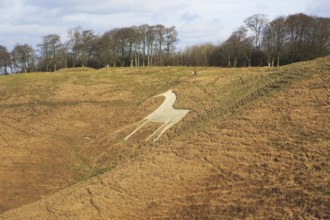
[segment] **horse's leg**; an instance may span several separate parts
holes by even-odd
[[[141,128],[149,121],[146,119],[143,120],[147,120],[137,128],[130,134],[126,137],[123,139],[126,140],[129,138]]]
[[[170,128],[178,122],[177,120],[173,121],[169,121],[171,122],[164,124],[167,126],[163,126],[163,129],[159,134],[156,139],[155,138],[153,142],[157,141],[161,136],[164,132]]]
[[[147,141],[152,137],[161,129],[169,123],[167,122],[166,122],[162,125],[154,132],[146,139]]]
[[[135,125],[139,124],[144,121],[148,119],[143,119],[139,121],[138,121],[133,124],[130,124],[123,127],[110,134],[111,135],[121,132],[121,131],[130,127],[137,126]]]

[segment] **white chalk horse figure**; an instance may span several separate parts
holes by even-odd
[[[178,109],[174,109],[173,106],[176,100],[176,96],[174,92],[170,90],[166,92],[156,96],[155,97],[161,96],[165,96],[165,99],[161,105],[153,112],[147,116],[138,123],[143,122],[143,123],[130,134],[126,137],[123,139],[127,140],[129,138],[140,129],[149,122],[164,123],[160,127],[147,138],[148,141],[150,139],[158,133],[158,136],[153,140],[154,142],[158,140],[164,132],[170,128],[182,119],[189,111],[190,110]]]

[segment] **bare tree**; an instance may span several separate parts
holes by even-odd
[[[83,66],[87,66],[90,61],[94,58],[95,54],[95,50],[96,50],[95,46],[96,40],[96,36],[92,30],[85,30],[81,32],[81,55],[79,61],[79,63]]]
[[[328,55],[330,51],[330,18],[323,18],[315,17],[314,20],[313,24],[313,28],[311,30],[313,42],[313,53],[311,54],[311,58],[315,58],[315,57]]]
[[[5,47],[1,45],[0,46],[0,74],[4,74],[7,75],[8,73],[7,69],[10,64],[10,55],[6,47]]]
[[[144,24],[138,27],[140,35],[141,41],[140,40],[141,45],[142,55],[142,66],[145,66],[146,64],[147,47],[147,39],[148,41],[147,34],[150,27],[149,25],[145,24]]]
[[[53,64],[52,65],[53,67],[53,71],[56,71],[57,69],[58,58],[58,54],[62,47],[62,44],[60,40],[60,36],[56,34],[48,34],[50,35],[43,36],[42,39],[42,43],[37,46],[40,47],[42,58],[42,59],[46,65],[46,69],[47,73],[50,69],[49,70],[49,65]]]
[[[271,22],[270,22],[269,26],[274,34],[275,42],[275,48],[277,63],[277,67],[279,67],[280,63],[280,54],[284,45],[285,38],[286,22],[286,18],[282,16],[275,19]]]
[[[163,65],[164,63],[163,51],[163,47],[165,39],[164,40],[165,29],[166,29],[164,25],[159,24],[154,27],[154,28],[156,40],[155,49],[154,49],[156,53],[156,57],[158,62],[155,64],[159,65]]]
[[[269,67],[274,65],[275,54],[276,50],[275,36],[275,32],[271,27],[270,25],[266,25],[268,26],[264,29],[263,40],[263,47],[266,53],[267,58],[267,62]]]
[[[149,26],[146,34],[147,42],[147,58],[148,66],[152,66],[153,64],[154,49],[156,41],[155,26]]]
[[[308,49],[313,49],[311,48],[306,48],[309,44],[308,40],[312,40],[311,39],[309,34],[312,26],[313,18],[302,13],[298,13],[300,14],[296,14],[288,16],[286,20],[286,31],[288,36],[289,42],[288,41],[289,54],[291,61],[291,62],[295,62],[299,60],[302,60],[305,56],[306,58],[306,52],[308,52]]]
[[[242,26],[232,33],[231,35],[226,42],[222,45],[224,53],[227,58],[227,61],[229,68],[230,66],[237,67],[239,61],[242,66],[245,62],[245,58],[248,62],[248,65],[250,65],[251,47],[251,42],[252,38],[247,38],[247,30],[246,28]],[[231,61],[233,61],[233,65],[232,62]]]
[[[247,66],[250,67],[251,65],[251,56],[253,48],[253,45],[254,37],[247,37],[244,39],[242,39],[241,46],[242,49],[241,50],[245,59],[247,63]]]
[[[165,43],[166,61],[167,66],[169,63],[169,58],[171,54],[175,52],[176,44],[179,40],[178,37],[178,33],[175,26],[171,26],[171,27],[166,28],[164,33]]]
[[[263,29],[267,23],[268,22],[267,15],[263,14],[255,14],[251,16],[244,20],[244,22],[249,29],[254,32],[255,38],[255,46],[257,50],[258,53],[260,49],[260,45],[261,35]]]
[[[139,61],[138,60],[139,55],[140,39],[139,33],[137,27],[133,26],[128,28],[127,29],[127,35],[126,35],[128,43],[128,49],[129,65],[130,67],[137,66],[138,66]]]
[[[67,35],[69,39],[66,45],[67,45],[69,53],[70,53],[72,62],[74,67],[78,64],[79,64],[80,57],[82,56],[82,28],[79,26],[68,30]]]
[[[82,30],[82,27],[79,26],[72,29],[69,29],[67,33],[69,39],[67,43],[68,50],[71,56],[71,59],[73,63],[73,68],[77,65],[83,66],[87,66],[90,61],[95,57],[97,37],[92,30]]]
[[[27,44],[21,45],[22,44],[17,44],[14,48],[12,52],[12,62],[15,67],[17,72],[22,72],[26,73],[31,71],[33,70],[34,60],[34,51],[32,47]]]
[[[106,32],[98,39],[98,43],[96,45],[96,60],[103,66],[107,67],[112,66],[116,66],[116,65],[118,61],[118,45],[115,38],[114,34],[114,30]]]

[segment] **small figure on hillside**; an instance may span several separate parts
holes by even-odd
[[[193,76],[197,76],[197,71],[195,70],[193,70],[192,73]]]

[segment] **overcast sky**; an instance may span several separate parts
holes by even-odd
[[[254,14],[267,14],[270,20],[282,15],[286,15],[302,12],[308,15],[314,15],[324,17],[330,17],[330,0],[324,0],[170,0],[50,0],[0,0],[0,45],[6,46],[9,51],[18,43],[22,44],[26,43],[34,47],[41,42],[41,37],[48,34],[59,34],[62,41],[66,41],[66,33],[69,28],[80,26],[85,30],[91,29],[98,35],[114,28],[145,24],[153,25],[161,24],[167,27],[176,26],[180,40],[178,44],[179,49],[193,44],[210,43],[218,44],[226,40],[233,31],[242,25],[246,18]]]

